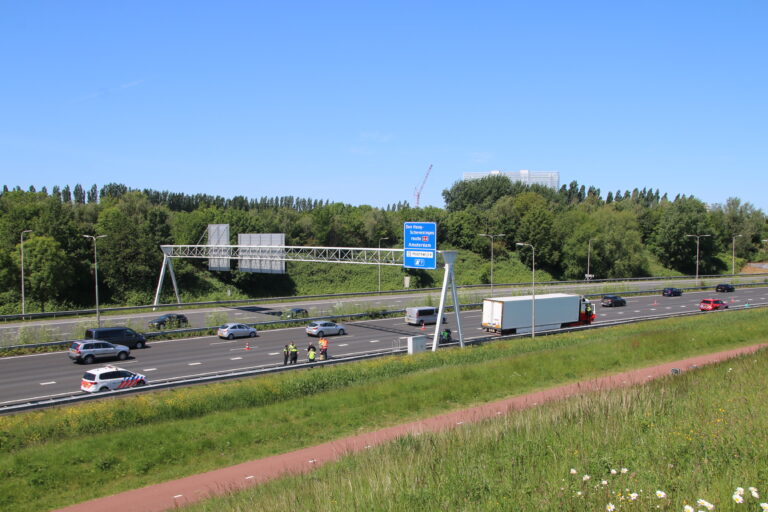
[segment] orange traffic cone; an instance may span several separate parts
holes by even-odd
[[[420,328],[421,331],[425,331],[426,329],[425,324],[422,324]]]
[[[251,350],[249,346],[249,344],[250,343],[246,342],[245,349],[246,351]]]
[[[652,306],[657,306],[657,301],[658,300],[654,299],[654,304],[653,302]]]

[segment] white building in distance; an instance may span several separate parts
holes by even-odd
[[[478,179],[489,176],[502,175],[507,177],[514,182],[520,182],[529,185],[536,184],[546,186],[558,190],[560,186],[560,176],[559,171],[531,171],[527,170],[513,171],[492,170],[484,172],[465,172],[463,176],[463,180],[469,180]]]

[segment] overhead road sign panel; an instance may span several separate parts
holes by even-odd
[[[403,267],[417,269],[436,269],[436,255],[437,251],[436,242],[436,222],[404,222],[404,254]]]

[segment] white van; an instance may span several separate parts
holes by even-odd
[[[410,325],[417,325],[422,326],[428,324],[436,324],[438,316],[438,308],[434,307],[408,307],[406,309],[405,322]],[[446,319],[443,315],[443,323],[446,323]]]

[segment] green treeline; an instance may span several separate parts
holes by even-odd
[[[356,206],[320,199],[286,196],[255,199],[130,189],[121,183],[86,189],[80,185],[26,190],[4,188],[0,195],[0,313],[20,313],[21,241],[23,237],[26,303],[28,312],[91,306],[94,302],[93,278],[94,240],[82,235],[107,235],[97,240],[100,301],[105,304],[145,304],[151,301],[162,261],[161,244],[203,244],[208,223],[228,223],[234,245],[238,233],[285,233],[287,245],[365,247],[402,247],[403,221],[437,221],[439,248],[457,248],[483,265],[490,255],[489,239],[478,234],[505,234],[495,238],[494,257],[500,270],[505,264],[530,267],[531,254],[527,247],[516,251],[515,242],[531,243],[536,249],[536,267],[557,278],[582,279],[590,258],[590,272],[598,278],[647,276],[664,272],[695,273],[696,241],[687,234],[708,234],[700,239],[700,274],[729,273],[733,247],[739,263],[767,258],[762,240],[768,238],[765,213],[734,197],[721,204],[708,206],[694,197],[679,196],[672,199],[652,189],[609,192],[604,198],[599,189],[572,182],[558,190],[514,183],[504,176],[490,176],[483,179],[457,182],[443,193],[445,208],[430,207],[413,209],[405,201],[382,209],[364,205]],[[325,266],[290,264],[290,275],[265,275],[240,272],[208,273],[204,260],[176,260],[176,273],[188,301],[223,288],[240,296],[289,296],[303,289],[298,280],[327,277],[324,292],[333,292],[338,273]],[[425,272],[411,271],[411,287],[434,285],[434,277]],[[360,281],[363,291],[374,289],[368,275]],[[367,266],[350,272],[372,272]]]

